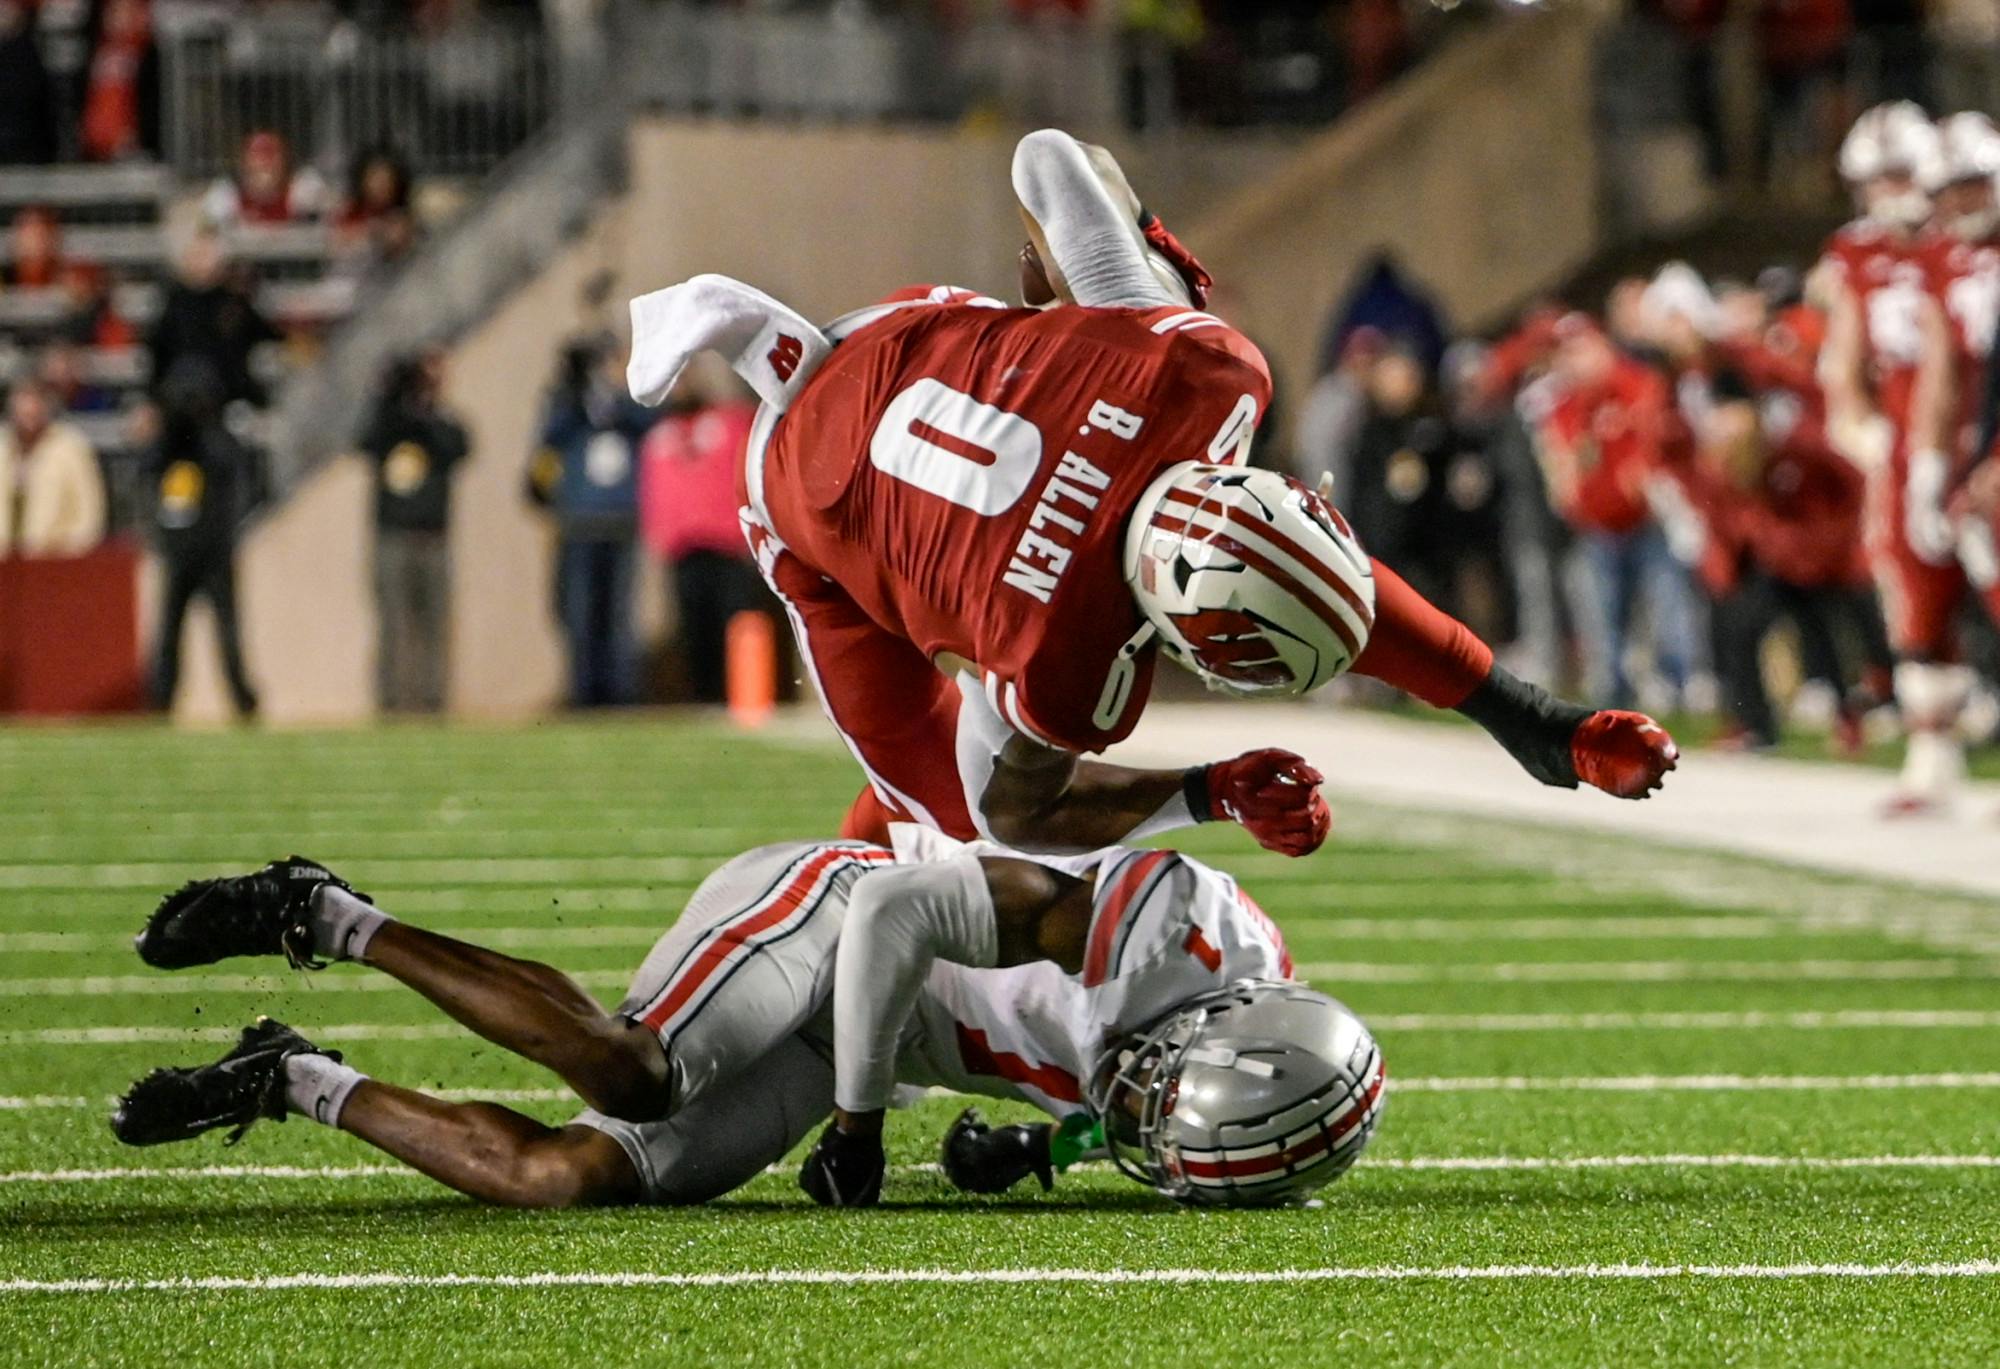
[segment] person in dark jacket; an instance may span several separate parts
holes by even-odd
[[[623,350],[608,336],[576,340],[565,349],[558,378],[549,396],[542,431],[542,447],[530,471],[529,495],[554,513],[560,536],[555,589],[557,613],[570,649],[571,706],[584,708],[630,704],[637,696],[637,660],[631,617],[638,519],[636,452],[655,415],[632,400],[625,389]]]
[[[191,240],[181,260],[179,278],[166,294],[160,315],[148,340],[156,382],[168,375],[182,358],[199,358],[214,370],[220,384],[223,405],[240,402],[262,408],[268,395],[252,369],[252,355],[261,344],[278,340],[280,333],[257,309],[248,275],[230,270],[220,235],[205,228]]]
[[[464,427],[440,403],[444,355],[433,350],[398,360],[390,369],[361,448],[375,468],[375,583],[378,611],[378,687],[380,708],[390,712],[441,712],[445,705],[450,624],[450,563],[448,537],[452,475],[470,449]]]
[[[57,159],[56,91],[37,44],[32,11],[17,0],[0,0],[0,165],[45,164]]]
[[[1479,570],[1489,585],[1500,579],[1498,480],[1480,445],[1463,432],[1439,397],[1415,344],[1393,338],[1371,365],[1364,379],[1365,409],[1357,432],[1347,487],[1335,491],[1361,542],[1434,602],[1462,616],[1468,571]],[[1490,621],[1495,616],[1490,606],[1482,616]]]
[[[237,617],[234,558],[240,525],[256,494],[256,456],[221,422],[223,384],[213,367],[200,358],[184,358],[166,375],[160,387],[161,424],[157,443],[144,463],[154,495],[153,523],[167,578],[152,680],[153,703],[160,709],[170,709],[179,683],[181,638],[187,610],[195,597],[206,598],[214,615],[226,678],[237,713],[247,720],[257,713],[258,699],[245,671]]]

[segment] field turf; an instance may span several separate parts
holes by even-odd
[[[547,1077],[454,1029],[417,997],[345,965],[309,978],[247,961],[172,977],[144,969],[125,941],[160,893],[192,875],[240,869],[294,849],[329,862],[401,916],[564,966],[608,999],[710,865],[759,841],[830,834],[858,781],[845,755],[805,741],[749,740],[702,722],[639,722],[286,734],[31,729],[0,734],[0,1361],[22,1364],[702,1364],[1994,1365],[2000,1355],[2000,908],[1501,824],[1343,810],[1335,843],[1305,863],[1263,855],[1238,832],[1202,830],[1183,844],[1237,872],[1281,923],[1302,968],[1376,1024],[1394,1088],[1383,1128],[1359,1167],[1311,1209],[1245,1214],[1182,1211],[1101,1168],[1064,1175],[1054,1194],[962,1199],[925,1166],[955,1103],[941,1098],[891,1118],[891,1173],[879,1211],[822,1213],[780,1172],[707,1209],[576,1213],[487,1211],[395,1168],[356,1140],[297,1121],[175,1147],[127,1151],[105,1129],[106,1099],[154,1064],[203,1060],[260,1011],[342,1047],[363,1071],[413,1086],[516,1092],[537,1116],[566,1115]]]

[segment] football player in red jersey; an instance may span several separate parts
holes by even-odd
[[[1938,238],[1922,230],[1932,211],[1921,176],[1937,184],[1941,161],[1939,132],[1914,105],[1898,102],[1864,112],[1842,145],[1839,169],[1862,205],[1862,215],[1833,236],[1817,273],[1828,293],[1829,325],[1820,367],[1830,441],[1868,475],[1865,541],[1897,664],[1893,685],[1909,736],[1902,778],[1887,813],[1902,816],[1934,810],[1946,803],[1964,764],[1953,729],[1971,681],[1952,661],[1951,617],[1965,589],[1941,507],[1948,468],[1937,426],[1942,367],[1934,363],[1920,386],[1919,373],[1928,347],[1934,355],[1946,344],[1932,289]],[[1919,389],[1924,413],[1919,432]]]
[[[2000,204],[1996,204],[1995,176],[2000,173],[2000,132],[1983,113],[1960,113],[1941,121],[1935,155],[1924,169],[1924,180],[1935,201],[1934,230],[1924,252],[1929,287],[1923,314],[1923,352],[1913,393],[1909,477],[1904,491],[1911,544],[1929,552],[1958,576],[1961,589],[1969,575],[2000,609],[2000,591],[1992,590],[1991,521],[1968,518],[1970,490],[1988,483],[1965,478],[1987,453],[1973,451],[1977,399],[1993,349],[1996,320],[2000,320]],[[1935,736],[1922,744],[1933,753],[1929,789],[1907,795],[1906,803],[1929,808],[1948,804],[1963,773],[1962,749],[1953,725],[1973,685],[1973,671],[1945,656],[1926,664],[1939,711]],[[1963,482],[1969,491],[1954,504],[1949,493]]]
[[[1902,617],[1897,689],[1911,733],[1901,791],[1893,802],[1894,813],[1922,813],[1949,807],[1965,769],[1956,723],[1974,682],[1971,668],[1956,661],[1951,621],[1967,588],[1947,499],[1971,460],[1969,436],[1974,398],[1991,346],[1996,314],[2000,312],[2000,258],[1992,177],[2000,168],[2000,134],[1983,114],[1960,114],[1942,121],[1918,173],[1934,204],[1933,224],[1917,252],[1927,286],[1920,305],[1920,359],[1911,388],[1909,423],[1900,478],[1881,510],[1901,533],[1901,564],[1910,569],[1884,583],[1892,629]]]
[[[707,276],[635,301],[634,395],[658,397],[692,349],[722,349],[766,399],[745,460],[745,529],[760,566],[782,600],[828,713],[871,781],[850,812],[846,833],[877,838],[892,817],[1031,850],[1092,849],[1210,819],[1237,820],[1268,848],[1299,856],[1318,848],[1331,826],[1317,771],[1293,753],[1270,749],[1184,771],[1146,771],[1081,759],[1128,736],[1142,710],[1161,649],[1218,689],[1242,695],[1301,695],[1352,667],[1479,720],[1543,782],[1643,798],[1676,762],[1674,744],[1650,718],[1567,705],[1495,668],[1490,649],[1360,550],[1340,514],[1298,482],[1242,465],[1271,391],[1263,356],[1231,326],[1201,310],[1209,280],[1190,254],[1142,209],[1107,156],[1047,129],[1021,140],[1012,178],[1030,233],[1023,273],[1062,306],[1020,310],[950,288],[909,290],[818,330],[749,287]]]

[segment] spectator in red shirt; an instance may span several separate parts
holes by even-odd
[[[1698,521],[1700,577],[1713,600],[1712,629],[1725,709],[1737,725],[1741,744],[1758,749],[1776,743],[1779,727],[1761,671],[1761,644],[1778,622],[1789,617],[1798,629],[1804,675],[1829,690],[1840,705],[1840,735],[1850,746],[1859,740],[1859,700],[1848,687],[1860,671],[1843,666],[1842,637],[1867,642],[1871,603],[1855,577],[1861,537],[1863,477],[1827,445],[1820,422],[1793,405],[1761,406],[1743,377],[1725,370],[1715,378],[1715,398],[1686,487],[1690,511]]]
[[[695,700],[709,704],[725,700],[727,624],[739,612],[765,609],[764,589],[747,553],[738,515],[737,479],[756,407],[734,385],[718,383],[703,387],[711,398],[694,398],[674,410],[647,434],[640,452],[639,493],[642,535],[650,552],[668,566],[670,598],[676,603],[680,649]]]
[[[210,226],[226,229],[241,226],[270,226],[319,220],[327,211],[329,196],[325,181],[310,168],[295,170],[289,146],[278,133],[262,129],[246,138],[235,177],[216,182],[203,199],[203,213]]]
[[[1629,707],[1636,695],[1624,661],[1633,619],[1643,599],[1651,632],[1655,667],[1674,692],[1686,688],[1697,654],[1694,606],[1685,580],[1649,510],[1647,483],[1673,455],[1669,446],[1683,440],[1662,374],[1620,352],[1592,321],[1573,314],[1560,324],[1554,372],[1562,393],[1540,428],[1540,453],[1551,502],[1576,537],[1570,577],[1589,695],[1607,707]]]
[[[148,0],[108,0],[102,10],[99,35],[90,62],[81,126],[81,147],[86,158],[97,161],[113,161],[157,152],[159,145],[159,71]]]

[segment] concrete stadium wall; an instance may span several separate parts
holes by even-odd
[[[1475,40],[1459,43],[1298,151],[1287,166],[1232,203],[1190,225],[1189,237],[1226,291],[1218,306],[1268,350],[1281,383],[1296,400],[1313,380],[1318,344],[1329,312],[1371,253],[1388,246],[1414,278],[1431,289],[1458,328],[1487,326],[1535,291],[1557,284],[1588,260],[1600,242],[1591,71],[1595,18],[1565,11],[1493,25]]]
[[[643,119],[631,131],[631,188],[590,229],[452,350],[448,398],[472,426],[475,450],[456,487],[452,709],[465,716],[528,717],[560,699],[563,657],[550,613],[551,544],[547,528],[520,498],[542,391],[566,336],[593,322],[580,299],[585,281],[609,271],[618,320],[624,298],[706,270],[740,276],[815,317],[831,317],[910,281],[949,281],[1011,296],[1020,230],[1006,175],[1015,129],[830,129]],[[1301,145],[1267,137],[1189,137],[1116,149],[1149,202],[1178,224],[1226,284],[1220,306],[1269,348],[1283,383],[1302,394],[1326,312],[1368,253],[1388,243],[1462,323],[1478,323],[1573,269],[1596,244],[1586,22],[1552,17],[1496,28],[1454,49],[1326,134]],[[374,643],[367,471],[353,459],[332,462],[252,532],[240,568],[247,654],[274,723],[350,722],[373,715]],[[181,715],[202,720],[227,716],[205,618],[191,626]],[[659,574],[642,575],[642,628],[665,625]]]

